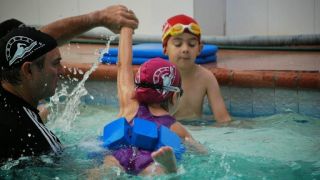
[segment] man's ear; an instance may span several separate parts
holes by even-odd
[[[32,75],[31,62],[27,62],[29,61],[25,62],[21,65],[20,71],[21,69],[21,75],[26,78],[29,79],[33,78],[32,77]]]

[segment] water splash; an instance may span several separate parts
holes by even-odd
[[[106,46],[99,54],[98,61],[92,64],[91,68],[86,72],[84,73],[83,78],[79,83],[77,78],[69,79],[73,82],[78,82],[73,90],[69,93],[70,86],[66,82],[61,84],[61,89],[57,90],[56,91],[55,95],[50,98],[50,102],[47,106],[51,112],[48,117],[49,121],[47,125],[53,129],[57,130],[58,129],[64,132],[70,131],[72,124],[76,118],[80,114],[79,107],[81,101],[81,97],[82,97],[88,94],[88,92],[84,85],[87,80],[93,71],[95,71],[97,68],[104,53],[108,53],[110,46],[111,41],[112,41],[118,36],[110,36],[106,38],[107,42],[106,41]],[[67,68],[73,75],[79,74],[83,74],[83,71],[75,69]]]

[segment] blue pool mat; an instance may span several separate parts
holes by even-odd
[[[160,57],[164,59],[168,59],[168,57],[167,56],[163,54],[162,44],[160,43],[144,43],[142,44],[134,45],[133,48],[133,64],[138,65],[139,65],[147,61],[148,59],[156,57]],[[213,45],[204,45],[204,46],[200,54],[197,58],[195,62],[198,64],[203,64],[216,61],[216,53],[218,49],[217,46]],[[104,54],[101,60],[101,62],[111,64],[116,64],[117,60],[118,50],[118,48],[110,48],[108,53]]]
[[[212,62],[215,62],[216,60],[216,55],[212,55],[214,56],[209,56],[204,58],[200,58],[198,57],[195,62],[195,63],[200,64],[204,64]],[[110,64],[116,64],[118,60],[118,57],[108,57],[104,56],[102,60],[103,63]],[[135,57],[133,57],[133,63],[131,64],[138,65],[139,65],[145,62],[151,58]],[[168,59],[166,56],[164,59],[168,60]]]

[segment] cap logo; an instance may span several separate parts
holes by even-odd
[[[6,60],[9,62],[9,66],[13,65],[14,63],[18,63],[31,54],[32,54],[32,52],[44,46],[45,46],[45,44],[36,42],[30,38],[23,36],[14,36],[7,42],[6,49]],[[13,56],[10,55],[14,54],[13,55]]]
[[[153,82],[154,84],[158,84],[161,78],[163,83],[162,86],[170,86],[172,85],[175,78],[174,67],[170,66],[168,67],[163,67],[156,70],[153,76]],[[164,89],[162,91],[162,95],[166,95],[169,91]],[[157,89],[158,92],[161,93],[161,91]]]

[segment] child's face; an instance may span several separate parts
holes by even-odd
[[[202,45],[196,36],[189,33],[182,33],[182,34],[175,36],[171,36],[168,40],[167,44],[164,48],[164,52],[169,58],[170,62],[174,63],[178,68],[179,68],[194,64],[194,61],[201,51]]]

